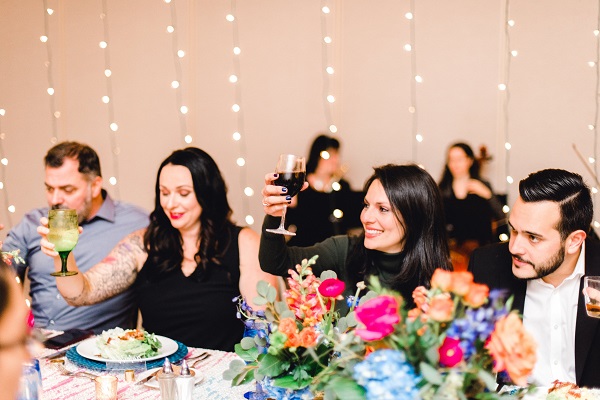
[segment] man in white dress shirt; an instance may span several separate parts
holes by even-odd
[[[519,184],[519,195],[508,219],[510,234],[510,242],[488,246],[476,250],[471,257],[469,268],[477,282],[484,283],[493,288],[507,288],[514,296],[513,308],[522,312],[525,327],[534,337],[537,343],[537,362],[530,380],[540,386],[550,386],[554,380],[574,382],[581,386],[600,386],[600,332],[598,320],[587,316],[582,292],[584,275],[600,275],[600,243],[587,237],[593,217],[593,206],[589,188],[578,174],[556,169],[548,169],[531,174]]]

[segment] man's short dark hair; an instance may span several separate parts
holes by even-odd
[[[589,187],[584,182],[582,177],[578,174],[559,169],[546,169],[531,174],[520,182],[519,187],[520,196],[524,202],[531,202],[550,201],[559,203],[560,213],[560,220],[556,228],[559,232],[563,242],[569,234],[577,230],[590,231],[593,214],[593,204]]]
[[[49,150],[44,159],[46,167],[54,168],[58,168],[62,166],[66,158],[77,160],[79,163],[78,171],[90,178],[101,177],[101,170],[99,158],[96,152],[90,147],[84,144],[72,141],[66,141],[56,145]]]

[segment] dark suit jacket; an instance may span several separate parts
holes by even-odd
[[[527,282],[515,278],[512,272],[512,259],[506,242],[477,248],[471,255],[468,269],[473,273],[474,281],[488,285],[490,289],[497,288],[508,289],[514,296],[513,309],[523,313]],[[584,298],[582,294],[583,284],[583,276],[580,283],[579,299],[578,303],[575,338],[575,359],[576,381],[577,385],[589,387],[600,387],[600,320],[587,316],[585,308]],[[585,265],[586,275],[600,275],[600,242],[589,239],[586,241],[585,258]]]

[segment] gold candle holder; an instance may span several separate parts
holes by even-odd
[[[95,382],[96,400],[117,400],[117,386],[118,380],[115,376],[106,375],[104,376],[99,376],[95,378]]]

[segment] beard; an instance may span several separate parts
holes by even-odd
[[[523,278],[525,280],[531,280],[540,279],[545,277],[551,274],[557,270],[562,264],[564,260],[565,254],[565,247],[563,241],[558,251],[545,261],[541,264],[537,265],[516,255],[512,254],[512,257],[520,261],[531,265],[534,269],[535,275],[531,277]]]
[[[85,221],[90,217],[92,206],[92,193],[91,184],[89,184],[85,199],[80,209],[77,209],[78,225]],[[53,209],[70,209],[69,205],[63,204],[58,204],[51,207]]]

